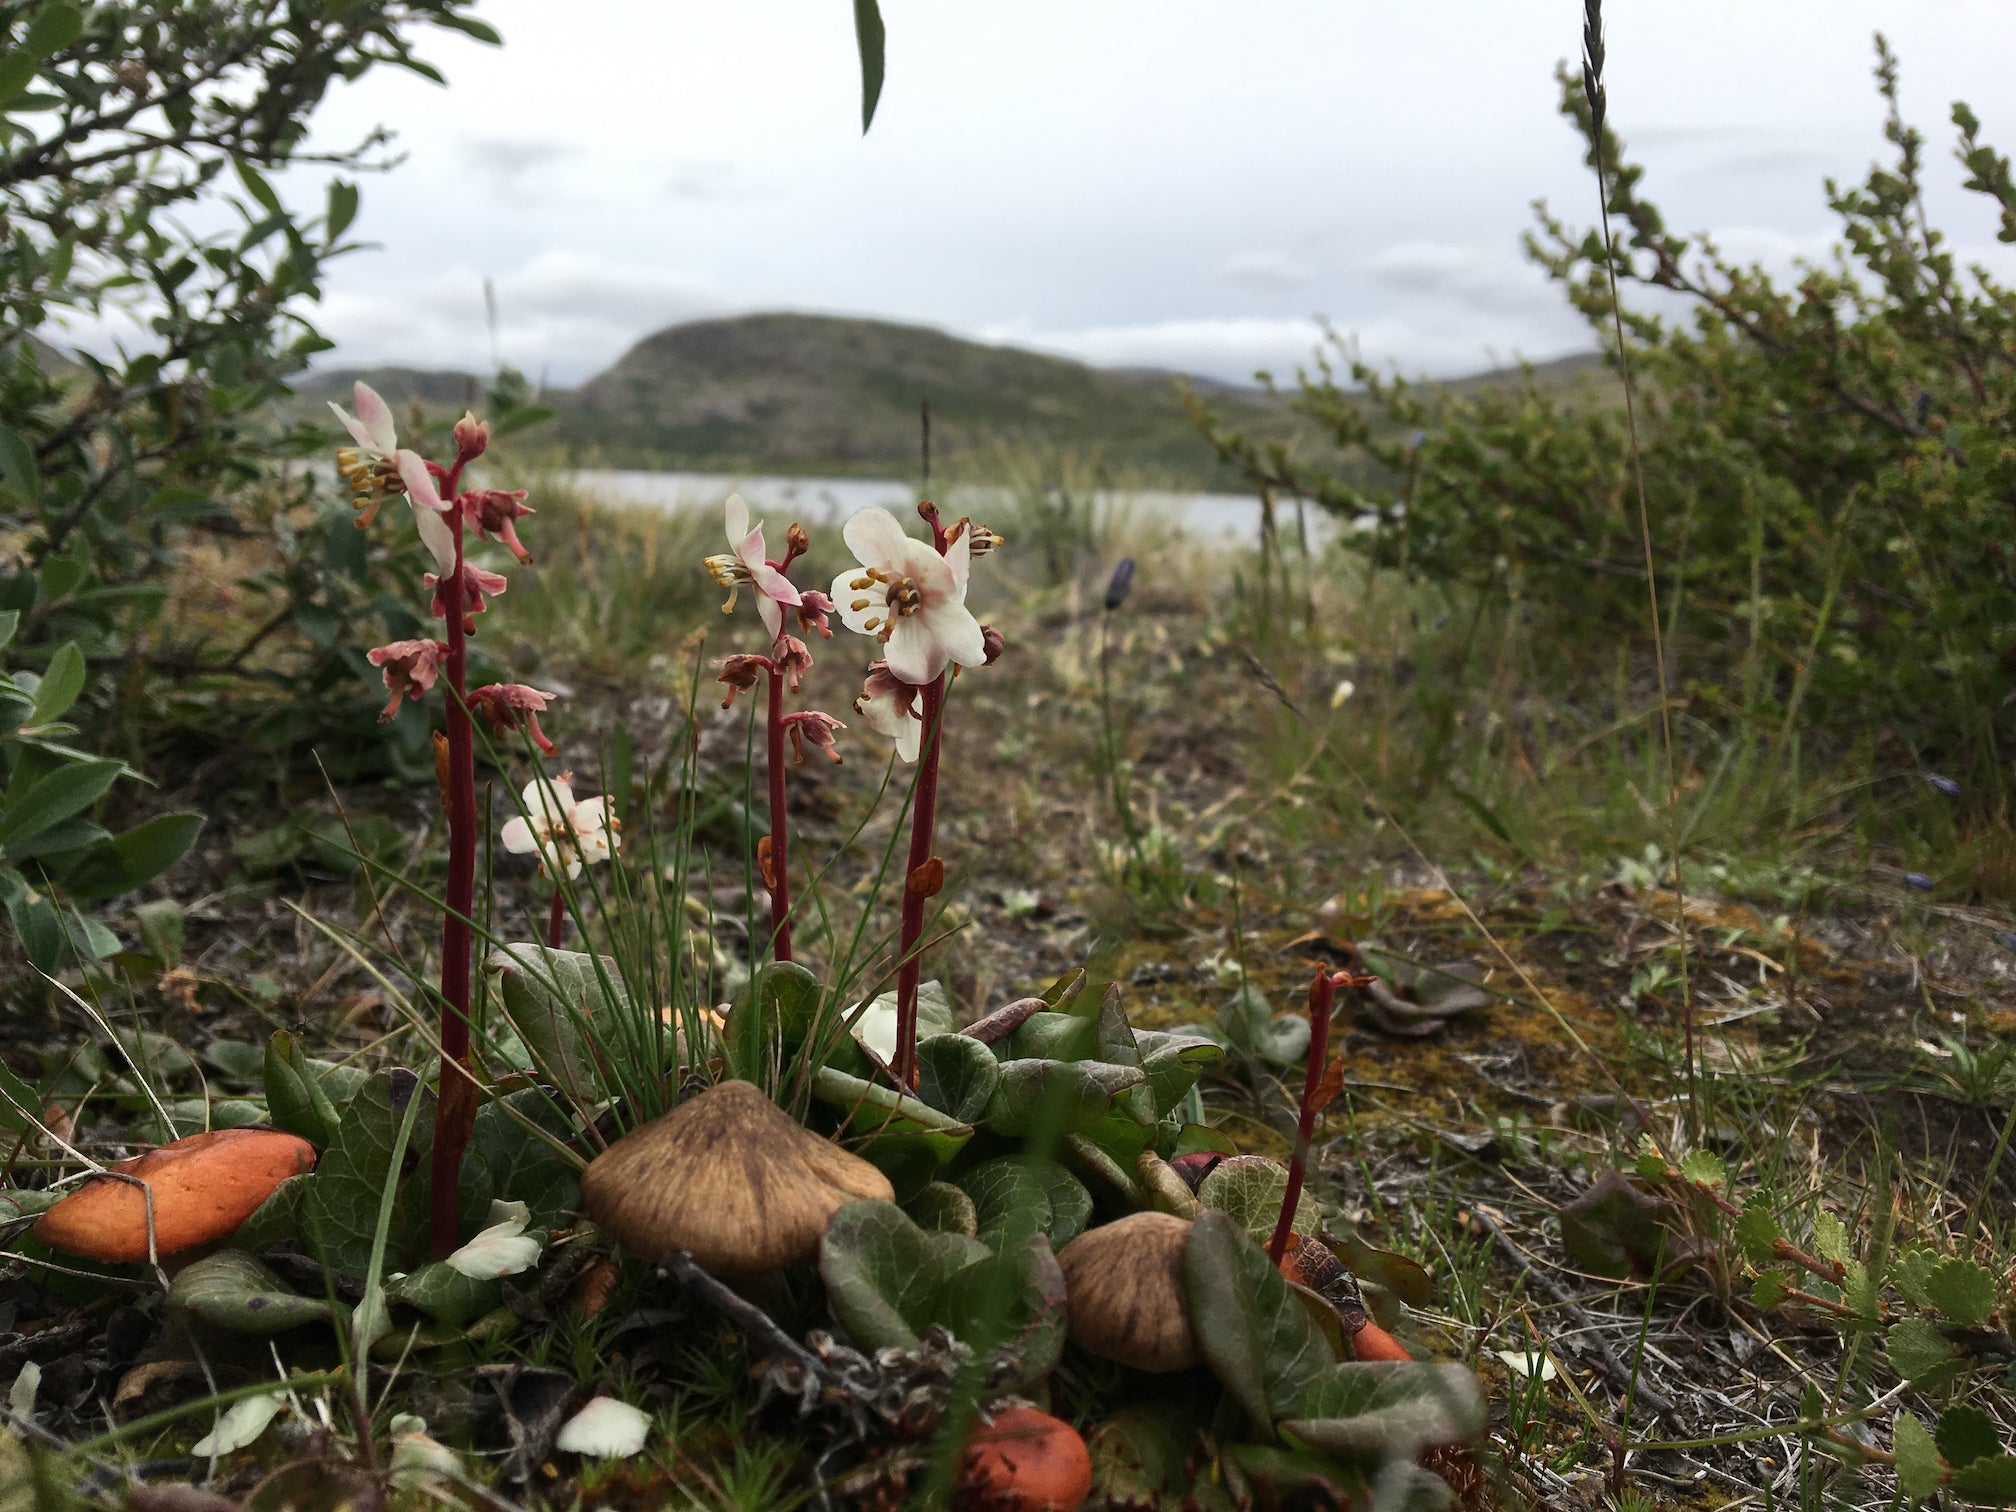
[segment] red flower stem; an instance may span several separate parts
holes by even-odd
[[[1305,1085],[1300,1106],[1297,1137],[1279,1218],[1268,1248],[1269,1259],[1278,1267],[1285,1252],[1305,1178],[1305,1171],[1317,1114],[1315,1100],[1327,1062],[1330,1022],[1337,979],[1327,971],[1319,971],[1310,988],[1308,1011],[1311,1037]]]
[[[785,741],[786,737],[783,708],[784,674],[774,665],[768,675],[767,769],[770,836],[769,860],[772,946],[773,959],[784,963],[793,960],[789,921],[790,904],[787,849]]]
[[[921,715],[925,733],[916,792],[909,856],[903,884],[898,981],[898,1038],[893,1068],[902,1088],[913,1089],[916,1084],[917,1005],[921,962],[916,946],[922,937],[926,894],[914,885],[933,852],[942,713],[947,678],[943,674],[922,689]]]
[[[449,751],[449,870],[442,936],[439,1100],[431,1155],[430,1244],[433,1259],[443,1259],[457,1248],[459,1175],[476,1108],[476,1086],[469,1068],[472,931],[471,926],[477,848],[473,737],[467,704],[466,635],[463,601],[464,528],[459,507],[449,512],[455,543],[455,562],[443,595],[448,644],[446,729]],[[461,468],[459,462],[442,493],[452,501]]]
[[[566,925],[566,915],[565,896],[556,877],[554,892],[550,903],[547,933],[547,941],[549,948],[559,949],[564,938]]]

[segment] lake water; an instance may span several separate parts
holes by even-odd
[[[912,483],[897,479],[799,477],[585,469],[569,474],[570,481],[591,496],[609,502],[671,509],[691,507],[718,508],[728,493],[739,491],[756,517],[789,515],[809,525],[833,523],[864,507],[882,506],[904,518],[917,502]],[[1200,539],[1257,544],[1260,533],[1260,502],[1252,495],[1203,492],[1147,491],[1093,496],[1094,509],[1121,508],[1132,516]],[[937,501],[948,515],[971,514],[983,518],[987,502],[1005,497],[1006,490],[966,485],[939,494]],[[1313,541],[1320,542],[1330,534],[1328,516],[1311,509],[1308,521]],[[1296,529],[1293,502],[1277,507],[1284,536]]]

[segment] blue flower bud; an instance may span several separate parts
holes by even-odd
[[[1932,891],[1936,884],[1932,878],[1926,874],[1915,872],[1908,872],[1903,875],[1903,880],[1906,886],[1917,891]]]
[[[1942,775],[1928,773],[1924,775],[1926,781],[1942,794],[1950,799],[1958,799],[1962,792],[1961,786],[1955,779]]]
[[[1135,560],[1130,556],[1122,558],[1116,566],[1109,580],[1104,599],[1104,608],[1109,611],[1117,609],[1125,600],[1131,590],[1135,569]]]

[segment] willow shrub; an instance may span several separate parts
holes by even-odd
[[[1709,240],[1671,234],[1616,137],[1605,129],[1602,155],[1642,453],[1651,551],[1671,661],[1694,712],[1725,732],[1743,729],[1829,757],[1857,748],[1885,770],[1932,769],[1965,777],[1975,803],[1999,808],[2009,789],[2002,767],[2016,713],[2006,695],[2016,656],[2016,581],[2010,557],[2016,454],[2011,408],[2016,299],[1979,266],[1961,267],[1948,238],[1924,217],[1922,136],[1898,112],[1896,60],[1879,35],[1876,72],[1893,156],[1854,187],[1825,187],[1843,235],[1829,266],[1801,266],[1791,283],[1726,258]],[[1196,410],[1214,444],[1258,484],[1301,495],[1368,527],[1358,539],[1375,564],[1422,581],[1506,599],[1567,653],[1610,653],[1623,642],[1650,649],[1646,564],[1625,410],[1608,391],[1518,385],[1459,396],[1383,376],[1337,344],[1302,375],[1293,403],[1339,445],[1341,462],[1313,464],[1287,446],[1243,438]],[[1543,205],[1529,247],[1618,363],[1602,230],[1576,232]],[[1968,189],[1989,202],[2003,241],[2016,241],[2016,191],[2008,159],[1982,142],[1971,110],[1951,108]],[[1599,158],[1579,78],[1562,70],[1561,107]]]

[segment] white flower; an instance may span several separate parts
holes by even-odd
[[[703,562],[716,583],[730,590],[723,612],[733,612],[738,587],[748,584],[756,590],[759,612],[767,631],[774,640],[783,627],[783,606],[798,606],[801,602],[799,591],[767,558],[762,526],[749,527],[747,506],[739,494],[730,494],[725,502],[724,522],[731,553],[706,557]]]
[[[619,825],[608,797],[575,800],[566,773],[558,781],[538,776],[523,789],[520,800],[525,813],[506,821],[499,837],[507,850],[515,854],[538,853],[543,875],[562,870],[570,880],[578,876],[584,865],[606,861],[620,845]]]
[[[599,1457],[620,1458],[638,1454],[647,1442],[651,1419],[643,1411],[613,1398],[598,1395],[561,1427],[554,1441],[555,1447],[563,1451]]]
[[[965,605],[973,533],[962,530],[942,557],[928,544],[907,536],[893,515],[877,507],[859,511],[844,525],[843,538],[862,566],[836,576],[831,595],[847,628],[881,640],[889,672],[900,681],[921,686],[935,681],[950,663],[976,667],[986,660],[982,628]]]
[[[530,1219],[529,1208],[521,1202],[493,1202],[489,1225],[463,1246],[447,1257],[445,1263],[462,1275],[479,1280],[493,1279],[520,1273],[537,1263],[543,1248],[541,1240],[525,1235]]]

